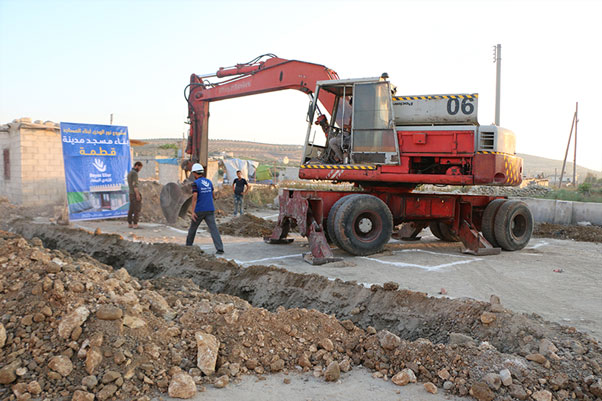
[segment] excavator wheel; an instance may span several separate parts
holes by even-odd
[[[429,224],[429,228],[434,235],[441,240],[447,242],[457,242],[461,240],[456,234],[452,233],[451,229],[449,224],[443,222],[435,221]]]
[[[496,199],[489,203],[485,209],[482,219],[481,227],[481,231],[486,240],[494,247],[500,247],[495,237],[494,227],[495,225],[495,218],[497,214],[499,209],[507,200],[505,199]]]
[[[439,225],[440,231],[442,235],[442,240],[448,242],[457,242],[461,241],[458,235],[454,234],[451,230],[451,226],[448,224],[443,222],[439,222]]]
[[[443,240],[443,236],[440,230],[438,221],[434,221],[429,224],[429,228],[432,234],[437,238],[441,240]]]
[[[393,225],[392,215],[387,205],[381,200],[375,196],[363,194],[347,195],[347,200],[341,204],[335,216],[334,225],[334,234],[342,249],[353,255],[364,256],[380,252],[388,242],[391,236]]]
[[[501,205],[495,217],[495,222],[494,226],[495,238],[502,249],[509,251],[513,251],[523,249],[528,243],[531,237],[533,229],[533,216],[525,202],[513,200],[509,200]]]
[[[339,209],[343,204],[349,200],[350,196],[344,196],[336,201],[331,208],[329,212],[328,217],[326,220],[325,227],[326,228],[325,233],[329,242],[342,249],[342,248],[336,237],[335,228],[335,224],[336,214]]]

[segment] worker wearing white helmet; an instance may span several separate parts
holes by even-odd
[[[198,163],[194,163],[191,170],[195,180],[192,185],[193,196],[191,204],[192,218],[191,224],[189,228],[186,243],[187,246],[192,246],[195,238],[198,227],[204,219],[209,229],[217,254],[224,254],[223,244],[216,224],[214,212],[215,210],[213,202],[214,194],[214,190],[212,182],[203,176],[205,175],[203,166]]]

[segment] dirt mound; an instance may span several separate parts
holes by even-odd
[[[503,308],[493,296],[491,304],[467,299],[430,298],[421,293],[397,290],[395,282],[369,288],[316,275],[302,275],[263,265],[241,269],[238,265],[204,255],[200,250],[169,244],[132,243],[114,235],[96,235],[63,227],[15,222],[13,228],[31,238],[37,235],[46,246],[68,249],[72,254],[42,249],[40,240],[33,239],[31,244],[13,234],[0,233],[0,314],[7,336],[0,354],[0,383],[10,384],[12,391],[36,390],[35,380],[47,398],[70,398],[79,385],[103,401],[112,395],[125,400],[158,390],[164,391],[182,376],[180,370],[186,371],[197,385],[212,383],[219,386],[242,374],[299,370],[310,371],[317,377],[336,378],[337,372],[361,364],[375,371],[375,375],[399,383],[415,375],[420,382],[431,382],[451,393],[489,400],[526,399],[532,393],[535,399],[591,399],[602,396],[602,351],[597,341],[573,329],[544,321],[536,315],[515,314]],[[206,366],[207,348],[215,350],[215,373]],[[90,314],[82,319],[71,318],[78,308],[86,308]],[[64,328],[68,321],[78,322],[70,331]],[[231,295],[212,295],[197,286],[213,292],[225,292]],[[211,348],[210,333],[220,345]],[[8,394],[8,387],[0,388],[0,398]],[[90,255],[113,266],[101,265]],[[73,372],[64,374],[70,362]]]
[[[540,223],[535,225],[533,235],[537,237],[560,239],[572,239],[577,241],[592,242],[602,242],[602,227],[594,226],[569,226],[547,223]]]
[[[278,189],[274,186],[251,184],[250,191],[243,197],[243,209],[248,209],[263,208],[273,206],[274,201],[278,194]],[[234,203],[232,187],[230,186],[225,186],[215,192],[215,199],[214,204],[216,209],[216,213],[218,216],[231,215],[234,210]]]
[[[160,223],[165,224],[166,220],[161,209],[160,198],[160,194],[163,186],[155,181],[139,181],[139,188],[142,197],[141,222]]]
[[[261,237],[270,235],[274,228],[275,223],[250,214],[245,214],[235,218],[225,223],[219,225],[220,234],[245,237]]]

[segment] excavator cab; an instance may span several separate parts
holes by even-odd
[[[395,131],[390,83],[382,78],[318,81],[308,112],[308,129],[306,135],[303,164],[399,164],[399,148]],[[315,120],[323,121],[324,119],[317,100],[323,90],[335,96],[334,108],[328,124],[321,124],[324,135],[317,133]]]

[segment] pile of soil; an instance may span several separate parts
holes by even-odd
[[[28,241],[14,233],[0,232],[0,399],[39,397],[60,400],[147,399],[158,391],[189,398],[209,384],[221,388],[241,375],[275,372],[304,371],[328,381],[337,380],[340,374],[360,364],[375,371],[374,376],[401,385],[417,380],[424,383],[428,392],[442,388],[450,394],[470,395],[479,400],[507,400],[511,399],[560,400],[571,398],[590,400],[602,397],[602,352],[597,341],[571,328],[550,324],[530,315],[516,315],[502,307],[493,296],[490,303],[429,298],[423,294],[399,290],[393,282],[367,289],[357,285],[260,266],[242,269],[234,263],[218,260],[195,249],[169,244],[133,244],[114,235],[96,235],[60,227],[32,227],[31,223],[18,229],[45,231],[44,243],[65,243],[74,248],[87,242],[85,254],[46,249],[37,237]],[[208,293],[191,279],[233,287],[237,275],[249,275],[243,292],[263,298],[262,291],[273,281],[281,298],[294,299],[293,286],[338,310],[336,302],[346,302],[354,318],[345,321],[314,310],[278,307],[271,312],[230,295]],[[392,333],[408,330],[416,334],[428,326],[441,332],[411,340]],[[359,319],[372,318],[387,328],[359,327]],[[128,270],[103,264],[88,255],[96,255],[116,265],[128,265]],[[401,320],[392,314],[398,309],[409,311],[411,318]],[[123,259],[127,252],[145,254],[148,258]],[[336,294],[330,294],[324,286],[336,287]],[[360,304],[349,304],[350,299],[363,300]],[[279,297],[269,297],[265,300],[278,302]],[[291,285],[285,288],[279,276]],[[192,267],[184,271],[184,261]],[[430,339],[446,338],[445,343]],[[422,316],[426,309],[432,316]]]
[[[238,217],[236,217],[225,223],[219,224],[219,230],[221,234],[226,235],[246,237],[263,237],[271,234],[274,228],[275,224],[273,221],[269,221],[259,217],[249,214],[245,214]]]
[[[223,187],[215,192],[215,198],[214,200],[215,212],[217,216],[225,216],[233,214],[234,209],[234,205],[233,192],[231,187]],[[244,206],[248,207],[247,203],[245,202]]]
[[[160,202],[160,194],[163,186],[157,182],[151,180],[145,181],[139,181],[139,188],[142,198],[142,205],[140,221],[142,222],[159,223],[165,224],[166,220],[163,214]]]
[[[243,206],[244,210],[270,207],[274,207],[274,201],[278,195],[278,189],[274,186],[252,184],[249,191],[243,198]],[[231,186],[225,186],[216,191],[214,204],[216,209],[216,215],[221,216],[231,215],[234,210],[234,204],[233,191]]]
[[[602,227],[596,226],[569,226],[547,223],[540,223],[535,225],[533,235],[537,237],[560,239],[572,239],[578,241],[602,243]]]

